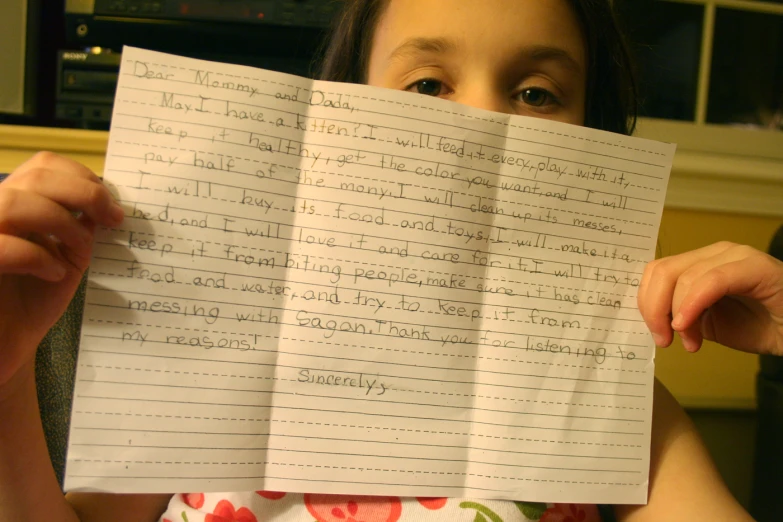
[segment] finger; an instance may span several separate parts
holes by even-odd
[[[51,282],[61,281],[67,273],[67,268],[42,246],[15,236],[5,235],[0,235],[0,274],[21,274],[30,275]]]
[[[666,328],[655,324],[654,317],[647,313],[648,288],[655,265],[659,261],[654,261],[647,264],[644,271],[637,296],[637,306],[653,337],[655,344],[660,347],[667,347],[671,342],[671,337],[667,338],[666,334],[662,331]]]
[[[92,235],[94,235],[96,228],[95,222],[91,220],[88,216],[82,214],[76,218],[80,223],[82,227],[83,227]]]
[[[697,279],[693,283],[688,293],[683,297],[671,326],[679,331],[688,329],[710,307],[725,296],[741,296],[762,302],[773,297],[777,287],[774,280],[775,276],[780,271],[780,267],[775,266],[778,262],[768,256],[759,255],[721,264],[706,271]]]
[[[718,254],[704,259],[691,265],[681,274],[673,297],[672,308],[673,316],[672,327],[679,331],[690,327],[691,321],[681,326],[679,321],[680,309],[685,299],[691,292],[692,288],[705,282],[704,276],[712,271],[736,262],[752,263],[751,259],[766,255],[750,247],[739,245],[732,245],[728,249]],[[703,314],[705,310],[700,310],[697,315]],[[749,265],[747,269],[752,269]]]
[[[46,236],[38,234],[31,234],[26,239],[44,248],[58,260],[66,266],[71,266],[81,273],[87,269],[90,263],[92,254],[92,241],[87,248],[74,249],[65,247],[64,244],[52,236]]]
[[[673,339],[673,332],[671,324],[673,301],[678,284],[683,273],[695,264],[725,251],[733,245],[727,243],[717,243],[701,249],[651,262],[646,269],[643,278],[644,291],[638,298],[639,308],[657,346],[669,346]]]
[[[95,183],[64,172],[41,169],[34,169],[29,171],[24,178],[20,178],[6,187],[37,194],[58,203],[71,211],[85,213],[96,223],[106,226],[118,226],[124,218],[124,212],[121,206],[117,204],[108,189],[100,183]]]
[[[646,265],[642,276],[637,295],[637,306],[642,314],[644,316],[645,301],[645,297],[653,269],[655,264],[659,261],[655,260]]]
[[[16,169],[13,175],[8,179],[12,181],[16,178],[22,177],[26,172],[36,169],[43,169],[52,171],[67,172],[86,180],[96,183],[102,183],[101,179],[90,169],[78,162],[60,155],[47,151],[43,151],[36,154],[26,162]]]
[[[775,353],[776,344],[774,328],[770,322],[766,308],[758,302],[749,298],[733,296],[728,298],[721,299],[709,308],[701,320],[704,339],[715,341],[725,346],[752,353]]]
[[[697,352],[701,348],[704,338],[702,330],[702,319],[700,318],[696,321],[695,321],[685,329],[678,332],[684,347],[686,351],[693,353]]]
[[[80,250],[89,249],[93,236],[73,215],[60,205],[38,194],[19,190],[7,189],[0,192],[0,234],[20,236],[26,237],[32,232],[43,236],[54,235],[66,246],[71,249]]]

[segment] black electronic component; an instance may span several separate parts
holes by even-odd
[[[107,16],[178,20],[224,21],[257,24],[323,27],[327,26],[339,5],[333,0],[286,0],[282,1],[270,0],[95,0],[93,14]]]
[[[108,129],[122,46],[127,45],[203,59],[245,65],[310,77],[314,71],[314,61],[326,30],[342,3],[334,0],[65,0],[66,43],[83,51],[59,51],[56,105],[56,118],[60,124],[85,128]]]
[[[313,50],[340,7],[340,3],[333,0],[66,0],[65,6],[67,41],[73,45],[119,48],[123,45],[131,45],[175,52],[189,44],[199,43],[198,37],[209,37],[209,43],[221,52],[231,49],[245,53],[263,46],[274,45],[278,52],[288,54],[297,49]]]
[[[91,129],[107,129],[110,121],[121,56],[115,53],[101,49],[93,49],[85,52],[61,51],[58,55],[58,72],[55,110],[57,119],[72,126]]]

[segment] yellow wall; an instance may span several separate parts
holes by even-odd
[[[0,125],[0,173],[7,173],[11,171],[17,166],[31,157],[36,151],[47,150],[63,154],[80,162],[92,169],[98,174],[102,174],[104,159],[108,138],[108,132],[67,129],[61,129]]]
[[[685,406],[702,407],[753,407],[755,403],[755,376],[758,366],[757,357],[727,349],[714,343],[708,343],[696,354],[686,353],[677,339],[671,347],[658,350],[656,357],[656,373],[662,381]],[[660,255],[666,256],[690,250],[723,240],[748,244],[765,252],[774,233],[783,223],[783,219],[665,209],[659,235]]]
[[[757,369],[757,357],[737,352],[709,343],[697,354],[686,353],[677,339],[672,347],[658,351],[656,373],[685,407],[736,408],[753,408],[755,404],[755,376]],[[722,240],[748,244],[765,251],[773,234],[783,223],[783,219],[665,209],[659,237],[660,254],[666,256],[701,247]],[[103,132],[0,126],[0,172],[8,172],[32,155],[36,150],[47,149],[62,153],[85,164],[98,174],[102,173],[107,134]]]

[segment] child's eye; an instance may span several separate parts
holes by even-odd
[[[433,79],[422,79],[413,83],[406,88],[407,91],[416,92],[420,94],[431,96],[439,96],[445,92],[443,83],[441,81]]]
[[[517,96],[518,99],[528,105],[536,107],[542,107],[558,101],[553,94],[545,89],[541,88],[537,88],[527,88],[521,91]]]

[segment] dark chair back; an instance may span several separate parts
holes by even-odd
[[[760,369],[757,379],[757,429],[754,471],[754,479],[751,503],[751,514],[759,522],[779,522],[783,518],[783,358],[764,354],[760,359]],[[783,225],[775,235],[769,247],[769,254],[783,261]]]
[[[42,341],[36,355],[36,380],[40,411],[50,457],[56,474],[61,485],[64,474],[72,399],[85,293],[85,278],[65,313]]]

